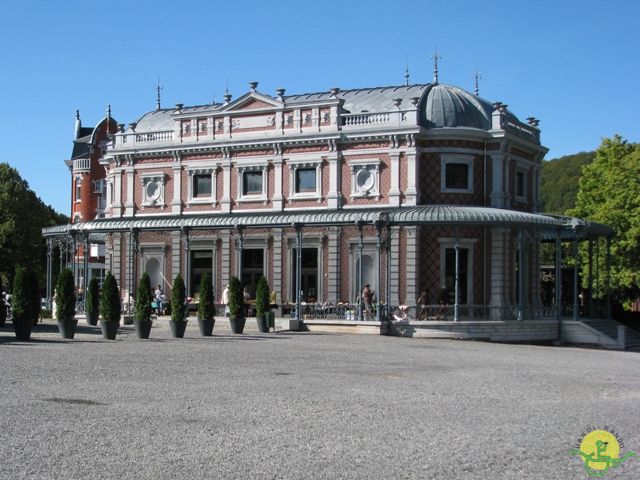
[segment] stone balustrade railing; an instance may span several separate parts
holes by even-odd
[[[90,169],[90,159],[77,159],[73,161],[73,170],[74,172],[85,171],[89,171]]]

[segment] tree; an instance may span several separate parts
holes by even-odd
[[[185,302],[186,297],[185,290],[185,285],[182,277],[179,273],[173,283],[172,292],[171,316],[173,321],[179,322],[184,320],[187,312]]]
[[[69,268],[64,268],[60,274],[56,283],[55,291],[56,303],[56,316],[59,320],[75,318],[75,307],[76,299],[73,274]]]
[[[592,162],[595,157],[595,152],[580,152],[580,153],[569,155],[543,162],[541,169],[540,184],[540,194],[543,206],[543,211],[547,213],[558,214],[562,215],[569,209],[574,208],[579,185],[582,167]]]
[[[244,318],[245,314],[244,309],[244,298],[243,294],[242,285],[240,281],[237,277],[233,276],[230,280],[229,285],[228,302],[230,317],[235,318]]]
[[[153,310],[151,304],[153,300],[149,276],[147,272],[144,272],[137,290],[136,295],[134,311],[134,318],[139,321],[150,321]]]
[[[41,308],[41,300],[38,276],[36,272],[32,270],[30,270],[27,277],[28,283],[29,309],[29,316],[35,326],[39,319]]]
[[[640,295],[640,144],[629,143],[621,137],[617,135],[612,138],[605,138],[597,150],[595,160],[583,168],[575,207],[569,214],[611,226],[616,232],[611,244],[611,291],[615,300],[628,305],[630,301]],[[599,286],[594,292],[595,299],[605,295],[605,255],[599,255],[599,264],[595,270],[599,273],[595,283]],[[581,249],[581,268],[584,273],[587,267],[587,247],[583,245]],[[588,280],[587,275],[582,274],[583,286]]]
[[[116,279],[110,272],[107,272],[101,293],[100,304],[100,314],[102,317],[102,321],[107,322],[120,321],[121,305],[119,290]]]
[[[205,320],[212,320],[216,314],[215,309],[213,295],[213,289],[211,277],[208,273],[204,273],[200,286],[199,294],[198,317]]]
[[[22,179],[17,170],[11,167],[6,163],[0,163],[0,281],[12,281],[17,264],[37,273],[40,283],[44,284],[46,249],[46,245],[41,232],[42,228],[59,224],[68,223],[68,217],[58,214],[50,207],[44,204],[29,187],[27,182]]]

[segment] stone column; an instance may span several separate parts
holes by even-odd
[[[490,264],[490,283],[491,287],[490,296],[490,318],[496,320],[502,320],[504,317],[504,309],[508,304],[508,295],[506,287],[505,264],[505,259],[508,255],[507,246],[505,239],[507,231],[503,228],[490,228],[491,243]]]
[[[272,201],[273,210],[281,211],[283,208],[283,198],[282,181],[283,171],[282,173],[283,165],[283,155],[278,155],[273,159],[274,171],[274,191]]]
[[[225,230],[220,233],[221,243],[221,266],[220,264],[221,272],[222,288],[224,289],[229,283],[231,275],[230,270],[231,264],[230,243],[230,231]]]
[[[505,195],[503,187],[504,183],[504,165],[505,167],[504,156],[501,154],[495,154],[491,156],[492,164],[492,187],[490,197],[491,206],[495,208],[504,208],[505,204]]]
[[[112,205],[112,216],[118,218],[122,216],[122,170],[115,169],[113,178],[114,180],[114,185],[113,189],[114,193],[114,197]]]
[[[406,153],[407,173],[407,188],[404,205],[414,206],[417,202],[417,192],[416,183],[419,177],[418,164],[416,161],[416,150]]]
[[[222,211],[227,213],[231,211],[231,159],[226,157],[223,161],[222,170],[223,168],[223,192],[221,200],[221,207]]]
[[[327,299],[334,304],[340,299],[340,282],[341,278],[340,257],[340,245],[341,227],[330,227],[328,231],[328,292]]]
[[[418,247],[418,238],[419,231],[418,227],[411,226],[405,227],[406,237],[406,246],[405,251],[406,265],[406,269],[405,273],[406,277],[406,290],[404,300],[404,304],[413,305],[418,296],[418,287],[417,282],[418,278],[418,267],[417,263],[418,257],[417,253]]]
[[[171,277],[173,281],[181,272],[181,233],[178,229],[177,231],[171,231],[171,244],[172,260],[171,264],[172,272]]]
[[[391,162],[390,177],[391,183],[389,193],[389,206],[400,206],[400,155],[398,151],[390,153]]]
[[[329,163],[329,190],[327,195],[328,205],[329,209],[338,209],[341,205],[340,199],[341,185],[341,154],[337,153],[326,156]]]
[[[174,189],[173,187],[172,210],[172,214],[180,214],[182,211],[182,203],[181,199],[182,193],[182,162],[180,154],[174,154],[174,161],[172,166],[173,172],[173,181]]]
[[[277,293],[276,301],[279,306],[279,314],[282,315],[282,308],[285,296],[283,293],[283,286],[282,282],[283,274],[283,269],[282,260],[283,256],[282,251],[282,242],[283,232],[281,228],[274,228],[272,231],[273,244],[271,253],[272,257],[273,272],[272,289]]]
[[[391,257],[390,268],[390,305],[397,306],[400,304],[399,290],[400,268],[400,227],[392,227],[390,231],[391,233]]]
[[[134,215],[134,193],[135,189],[134,180],[134,170],[132,166],[125,168],[127,179],[127,196],[125,204],[125,216],[130,217]]]

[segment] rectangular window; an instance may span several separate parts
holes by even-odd
[[[446,163],[445,182],[445,189],[465,190],[469,190],[469,165],[465,163]]]
[[[318,276],[319,265],[317,248],[302,248],[301,277],[302,301],[314,302],[318,301]],[[296,274],[297,268],[297,248],[292,248],[291,253],[291,267],[290,298],[295,302],[297,298],[297,278]]]
[[[248,171],[243,173],[243,195],[258,194],[262,194],[263,192],[262,183],[263,185],[263,178],[262,171]]]
[[[296,170],[295,177],[295,193],[310,192],[316,192],[316,168],[301,168]]]
[[[193,175],[193,197],[210,197],[212,190],[211,174],[202,174],[200,175]]]
[[[80,202],[81,200],[81,187],[82,183],[81,179],[76,179],[75,188],[75,200],[76,202]]]
[[[519,170],[516,174],[516,196],[519,197],[525,197],[526,195],[525,180],[525,173]]]

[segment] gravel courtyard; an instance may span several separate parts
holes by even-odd
[[[74,341],[61,340],[52,322],[36,327],[32,343],[15,342],[11,324],[0,329],[0,383],[2,395],[0,426],[0,478],[87,479],[474,479],[589,479],[580,461],[568,454],[587,427],[611,426],[621,435],[625,451],[636,450],[639,454],[609,472],[605,478],[640,478],[640,362],[640,353],[586,349],[366,336],[293,333],[259,334],[252,328],[237,336],[216,323],[213,337],[200,339],[193,319],[184,339],[171,339],[165,320],[155,324],[149,341],[136,340],[132,326],[121,327],[117,341],[102,341],[98,328],[82,326]]]

